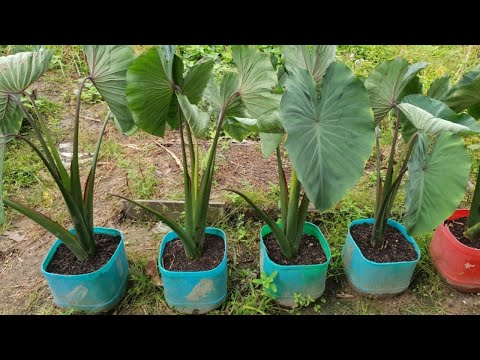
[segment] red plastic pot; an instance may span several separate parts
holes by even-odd
[[[460,243],[450,231],[448,227],[442,223],[435,230],[430,246],[430,254],[433,262],[437,270],[440,274],[451,286],[460,291],[469,293],[476,292],[480,292],[480,249],[474,249]],[[454,213],[448,220],[453,220],[470,215],[468,209],[457,209]]]

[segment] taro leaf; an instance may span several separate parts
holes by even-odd
[[[124,45],[86,45],[84,47],[91,78],[93,83],[106,102],[115,117],[114,121],[117,128],[124,134],[131,134],[137,129],[131,113],[129,109],[125,92],[126,86],[126,77],[128,68],[135,58],[134,52],[130,46]]]
[[[448,75],[444,75],[444,76],[433,81],[430,87],[427,92],[427,96],[434,99],[441,101],[445,101],[448,97],[451,91],[450,82],[450,76]]]
[[[340,62],[333,62],[326,71],[318,98],[315,80],[307,70],[297,68],[292,70],[287,82],[287,90],[281,102],[280,112],[287,134],[287,139],[285,145],[292,163],[309,199],[313,202],[318,210],[323,211],[328,209],[342,198],[346,191],[353,187],[363,173],[365,164],[371,153],[374,140],[374,123],[368,94],[363,84],[346,65]]]
[[[403,221],[410,235],[415,236],[430,232],[453,213],[463,198],[469,177],[470,163],[468,152],[461,137],[451,133],[441,133],[436,139],[430,154],[427,137],[424,133],[418,138],[414,153],[408,163],[408,180],[406,184],[406,204],[407,212]]]
[[[49,67],[52,55],[51,51],[47,50],[41,50],[37,52],[24,52],[4,57],[0,57],[0,94],[9,93],[18,93],[25,90],[37,80]]]
[[[52,55],[51,51],[42,49],[36,52],[24,52],[13,55],[0,57],[0,130],[2,134],[17,134],[20,130],[23,117],[23,114],[16,101],[15,96],[25,90],[36,81],[46,72],[49,67]]]
[[[180,58],[175,55],[175,45],[162,45],[151,49],[133,61],[127,72],[127,87],[126,91],[129,109],[132,113],[135,123],[143,130],[154,135],[163,136],[167,122],[171,128],[178,128],[178,100],[174,93],[178,90],[187,97],[188,101],[192,106],[197,104],[200,100],[203,92],[212,73],[213,61],[209,60],[203,60],[191,68],[184,78],[182,73],[184,68]]]
[[[313,77],[317,86],[317,91],[320,91],[322,80],[329,65],[335,61],[336,45],[314,45],[312,49],[307,48],[305,45],[286,45],[282,47],[282,52],[285,59],[285,64],[288,72],[292,71],[295,68],[299,68],[307,70]]]
[[[144,54],[135,59],[128,69],[127,74],[127,79],[126,94],[130,111],[137,126],[149,133],[158,136],[163,136],[165,131],[167,120],[169,116],[170,104],[174,95],[174,89],[168,74],[172,74],[171,62],[166,61],[164,51],[159,47],[154,47]],[[163,64],[171,66],[165,69]]]
[[[472,116],[474,119],[479,120],[480,118],[480,102],[475,105],[474,105],[468,109],[468,114]]]
[[[468,109],[474,106],[478,106],[480,102],[480,76],[475,79],[469,83],[460,87],[455,89],[450,97],[446,101],[447,105],[455,111],[458,112]]]
[[[24,115],[16,100],[16,96],[30,86],[36,81],[48,70],[52,56],[52,52],[48,50],[42,49],[35,52],[24,52],[4,57],[0,57],[0,135],[17,134],[20,130]],[[0,184],[3,182],[3,164],[5,153],[5,145],[6,139],[2,137],[0,147]],[[0,185],[0,225],[4,223],[3,193]]]
[[[211,77],[213,69],[214,61],[211,59],[201,59],[197,64],[190,68],[185,77],[183,83],[183,91],[189,100],[191,104],[197,104],[202,98],[205,89]]]
[[[239,78],[237,73],[231,72],[226,72],[220,82],[220,86],[215,82],[213,78],[208,83],[204,96],[208,103],[212,106],[214,113],[218,114],[223,106],[229,98],[233,99],[229,104],[226,110],[226,117],[237,117],[246,118],[251,117],[240,97],[233,95],[239,90]]]
[[[392,60],[388,60],[383,62],[373,69],[371,73],[364,83],[369,95],[374,114],[375,124],[377,124],[401,101],[404,96],[408,95],[412,92],[419,91],[417,74],[428,65],[425,62],[417,63],[409,66],[407,61],[402,58],[398,57]]]
[[[283,138],[284,134],[282,133],[259,133],[260,137],[261,149],[263,157],[266,158],[270,157],[275,151],[276,149],[280,144]]]
[[[409,138],[415,131],[415,129],[422,130],[431,135],[436,135],[442,132],[451,132],[461,134],[469,134],[475,132],[480,132],[480,127],[474,119],[467,114],[457,114],[442,102],[422,95],[411,95],[404,98],[402,103],[398,107],[408,120],[409,124],[405,121],[402,127],[402,132],[407,142]]]
[[[257,133],[258,131],[257,124],[257,120],[248,118],[228,117],[225,121],[223,125],[224,130],[233,137],[236,141],[243,141],[249,134],[253,132]]]
[[[209,125],[210,115],[209,113],[200,111],[196,105],[192,105],[188,100],[187,96],[177,93],[178,102],[187,121],[193,133],[196,138],[205,138]]]
[[[238,93],[251,118],[257,119],[257,125],[262,132],[282,132],[283,128],[279,119],[269,116],[278,108],[282,95],[273,93],[274,88],[277,84],[278,80],[276,72],[272,65],[268,54],[260,52],[253,46],[232,46],[232,53],[233,60],[238,70],[239,82]]]

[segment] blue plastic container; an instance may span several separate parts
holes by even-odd
[[[178,239],[178,235],[172,231],[166,234],[162,241],[158,263],[163,283],[165,299],[169,306],[182,313],[191,314],[204,314],[219,307],[224,303],[227,293],[227,258],[226,235],[222,230],[211,227],[207,227],[204,233],[218,236],[224,240],[225,248],[224,256],[220,264],[213,270],[188,272],[184,271],[170,271],[165,269],[162,263],[164,251],[167,244],[172,241]]]
[[[97,227],[93,229],[95,234],[105,234],[115,236],[120,236],[121,240],[116,250],[110,260],[101,268],[95,272],[78,275],[64,275],[47,272],[47,268],[61,242],[59,239],[54,243],[42,264],[41,269],[47,281],[53,295],[55,303],[59,307],[72,309],[89,313],[96,313],[108,311],[116,306],[123,296],[126,289],[128,273],[128,265],[124,243],[124,236],[122,232],[117,229]],[[70,229],[71,234],[75,234],[75,229]]]
[[[398,229],[409,242],[412,243],[418,255],[417,259],[412,261],[397,262],[379,263],[371,261],[365,258],[351,235],[350,230],[354,225],[366,223],[373,224],[375,219],[371,218],[352,221],[349,226],[345,244],[342,253],[343,264],[347,277],[349,283],[355,291],[362,295],[372,297],[386,297],[395,295],[400,293],[407,289],[410,283],[413,272],[421,256],[419,247],[411,236],[409,236],[404,226],[394,220],[388,219],[388,225]]]
[[[326,255],[327,259],[323,264],[305,265],[280,265],[272,261],[268,255],[266,248],[263,241],[263,237],[271,233],[271,228],[267,225],[263,226],[260,233],[260,268],[268,277],[273,273],[278,272],[273,281],[277,289],[275,293],[270,292],[278,304],[288,307],[295,307],[295,301],[294,294],[300,294],[304,296],[310,296],[314,299],[321,297],[325,289],[326,276],[331,257],[331,252],[327,242],[320,229],[315,225],[305,221],[304,229],[304,233],[316,237],[320,243]]]

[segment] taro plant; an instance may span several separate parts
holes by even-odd
[[[80,179],[79,152],[79,125],[82,91],[89,80],[104,98],[114,116],[115,125],[124,133],[130,133],[136,129],[131,114],[128,109],[125,94],[127,66],[134,60],[134,52],[129,46],[117,45],[107,46],[85,46],[84,48],[89,68],[89,75],[82,79],[77,96],[73,134],[73,155],[68,172],[61,160],[58,150],[46,123],[38,109],[31,94],[27,92],[27,88],[43,74],[48,68],[51,57],[50,51],[44,50],[38,52],[22,53],[0,59],[0,102],[3,107],[1,123],[3,133],[7,139],[14,138],[26,142],[38,156],[58,186],[69,212],[76,234],[75,236],[58,223],[34,210],[8,198],[4,198],[5,204],[25,215],[61,240],[75,255],[78,260],[82,261],[95,254],[93,207],[96,166],[103,135],[111,115],[107,117],[101,129],[88,176],[83,190]],[[22,116],[26,116],[34,131],[38,144],[23,136],[17,134]],[[21,96],[27,97],[31,102],[36,116],[31,116],[21,100]]]
[[[419,235],[430,231],[452,213],[462,198],[467,184],[470,165],[468,153],[460,135],[478,131],[476,120],[466,113],[456,113],[474,104],[455,105],[454,94],[459,92],[469,75],[468,73],[454,88],[450,90],[448,78],[444,77],[433,82],[426,95],[422,95],[422,86],[417,75],[428,63],[419,63],[409,65],[402,57],[382,62],[374,69],[365,82],[371,100],[376,126],[376,165],[377,179],[376,190],[375,221],[371,241],[372,247],[381,248],[385,243],[384,239],[388,220],[397,194],[403,178],[408,170],[408,179],[405,186],[406,196],[406,213],[403,220],[408,232],[412,235]],[[384,178],[381,173],[380,124],[391,112],[394,119],[393,135]],[[404,141],[401,145],[400,133]],[[446,101],[447,105],[440,100]]]
[[[284,256],[289,259],[297,256],[310,200],[320,212],[327,210],[342,198],[346,191],[350,189],[362,175],[365,163],[371,153],[374,137],[373,117],[367,92],[363,84],[346,65],[339,61],[335,61],[336,46],[316,46],[312,47],[298,46],[283,46],[282,64],[276,76],[274,71],[269,72],[272,81],[277,77],[278,82],[286,88],[278,110],[268,117],[258,119],[257,126],[261,134],[263,155],[268,158],[275,150],[277,160],[280,185],[280,197],[281,223],[278,224],[245,195],[235,190],[229,189],[244,198],[270,227]],[[290,185],[288,186],[282,164],[281,144],[285,132],[287,136],[285,146],[292,164]]]
[[[462,76],[458,82],[454,85],[450,87],[450,77],[446,75],[436,80],[429,89],[428,96],[443,102],[457,113],[465,111],[476,120],[480,120],[480,65],[479,65]],[[468,230],[463,234],[472,241],[477,241],[480,237],[480,168],[479,170],[471,203],[467,225]],[[480,127],[463,113],[463,119],[457,123],[467,126],[471,130],[478,133],[480,131]],[[463,129],[465,134],[471,133]]]
[[[278,105],[281,96],[272,93],[272,87],[277,82],[269,76],[273,69],[268,56],[251,46],[232,46],[232,55],[236,71],[227,71],[218,84],[212,77],[213,61],[205,57],[185,72],[183,60],[176,53],[176,46],[162,45],[151,49],[136,59],[129,68],[127,74],[127,100],[135,122],[142,130],[157,136],[163,136],[167,125],[174,129],[179,128],[182,155],[185,207],[185,222],[183,226],[170,218],[136,201],[116,195],[150,212],[167,225],[177,234],[183,244],[187,258],[196,259],[202,255],[205,236],[205,230],[215,164],[216,152],[222,129],[238,140],[255,128],[256,120],[269,116]],[[200,174],[197,139],[205,136],[210,124],[211,112],[215,118],[215,135],[207,156],[205,170]],[[210,112],[201,111],[197,105],[202,99],[204,91]]]

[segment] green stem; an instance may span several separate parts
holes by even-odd
[[[397,108],[397,114],[395,123],[395,127],[389,158],[386,176],[385,181],[385,187],[390,187],[392,183],[393,169],[393,165],[397,142],[399,130],[399,126],[400,120],[399,111]]]
[[[297,226],[295,243],[294,245],[295,253],[298,253],[298,251],[304,230],[304,226],[308,209],[309,202],[310,202],[306,194],[304,194],[301,201],[300,207],[298,213],[298,218],[296,228]]]
[[[292,245],[293,248],[296,241],[297,228],[298,220],[299,211],[298,213],[299,206],[299,202],[301,185],[297,178],[295,169],[292,168],[290,187],[290,199],[288,207],[288,213],[286,231],[286,236],[288,240]],[[296,255],[296,251],[294,255]]]
[[[190,161],[191,172],[190,173],[190,179],[194,180],[195,174],[195,156],[194,145],[190,127],[187,121],[185,124],[187,134],[187,138],[189,147]],[[191,190],[192,203],[194,204],[196,199],[196,192],[194,182],[193,183],[193,187]]]
[[[79,150],[79,124],[81,104],[81,97],[86,81],[90,79],[90,77],[85,77],[82,81],[79,87],[76,105],[74,123],[74,128],[73,145],[71,166],[70,170],[71,174],[70,179],[70,192],[74,201],[78,204],[82,204],[79,208],[82,217],[76,221],[83,222],[86,228],[86,241],[88,245],[87,251],[91,257],[95,252],[95,242],[93,228],[88,227],[83,204],[82,186],[80,180],[79,157],[78,158]]]
[[[195,153],[194,160],[194,164],[193,183],[193,189],[195,201],[197,200],[199,187],[199,147],[197,139],[194,138],[195,150],[194,155]]]
[[[469,227],[467,231],[464,232],[464,234],[467,238],[473,242],[474,241],[478,240],[480,237],[480,223],[478,223],[470,227]]]
[[[68,189],[70,185],[70,179],[68,174],[61,160],[60,155],[58,151],[51,135],[45,123],[42,118],[42,115],[36,105],[35,100],[32,95],[25,92],[23,92],[23,95],[28,97],[30,102],[32,105],[36,114],[38,122],[40,126],[42,132],[46,138],[47,142],[54,160],[57,166],[57,168],[61,176],[63,182]]]
[[[203,174],[200,185],[198,195],[198,200],[195,205],[193,218],[195,231],[194,236],[194,240],[197,244],[201,254],[202,253],[205,236],[205,229],[212,183],[217,146],[226,112],[229,105],[233,98],[239,94],[235,93],[230,96],[223,105],[219,113],[217,126],[213,142],[208,155],[206,168]]]
[[[60,176],[58,169],[54,160],[44,139],[40,130],[38,127],[36,122],[32,117],[21,101],[19,97],[15,97],[17,102],[31,125],[38,140],[48,162],[58,175]]]
[[[467,225],[468,229],[474,226],[480,222],[480,164],[479,166],[475,188],[471,204],[470,209]]]
[[[86,216],[87,226],[93,229],[94,225],[93,214],[94,189],[95,183],[96,168],[99,156],[99,154],[104,134],[110,117],[112,113],[109,112],[103,124],[96,146],[94,154],[92,160],[91,167],[85,186],[83,204],[84,202],[84,209]]]
[[[0,134],[0,225],[3,225],[5,220],[4,204],[3,199],[3,176],[4,164],[6,148],[6,137],[2,134]]]
[[[377,176],[376,189],[375,215],[375,219],[378,215],[382,194],[382,189],[381,166],[381,155],[379,139],[380,135],[380,128],[377,126],[375,129],[375,138],[376,160],[376,172]]]
[[[179,105],[177,110],[179,122],[179,126],[181,142],[182,159],[183,167],[184,180],[185,212],[185,220],[186,230],[189,236],[193,236],[194,232],[193,217],[193,210],[192,196],[191,179],[188,171],[188,167],[185,142],[183,128],[182,113]],[[187,253],[188,249],[185,247],[186,254],[188,258],[193,258],[195,255],[191,253]]]
[[[282,226],[286,235],[285,230],[287,227],[288,205],[289,201],[288,187],[284,170],[283,169],[280,147],[278,146],[276,150],[277,162],[279,180],[280,190],[280,198],[281,216]]]

